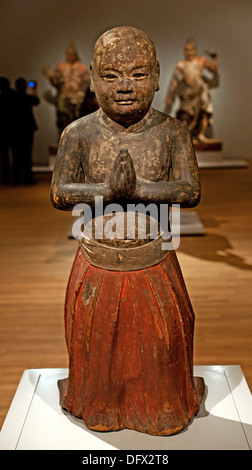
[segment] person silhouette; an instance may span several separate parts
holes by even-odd
[[[11,124],[13,119],[13,113],[14,99],[15,93],[13,89],[11,89],[9,79],[5,77],[0,77],[0,153],[1,183],[10,183],[10,150],[12,146],[12,142],[11,135],[12,128]]]
[[[34,184],[34,180],[32,170],[32,152],[34,136],[34,133],[38,128],[36,121],[34,117],[32,108],[40,104],[40,100],[38,96],[37,86],[36,82],[33,82],[34,85],[32,89],[32,94],[26,93],[27,85],[25,78],[18,78],[15,83],[16,88],[15,105],[15,115],[13,127],[13,184]]]

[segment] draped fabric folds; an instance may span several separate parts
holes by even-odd
[[[185,428],[199,409],[199,404],[194,383],[192,367],[194,315],[175,252],[171,251],[166,258],[157,265],[136,271],[110,271],[92,266],[85,258],[82,251],[78,249],[71,272],[67,289],[65,311],[65,325],[66,339],[69,356],[69,378],[59,382],[61,405],[71,414],[82,419],[89,428],[98,431],[110,431],[128,428],[155,435],[167,435],[176,433]]]

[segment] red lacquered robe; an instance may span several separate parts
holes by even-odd
[[[168,435],[176,433],[186,427],[200,408],[192,370],[194,315],[175,252],[171,251],[157,264],[142,269],[119,271],[105,269],[92,265],[86,258],[79,247],[74,261],[67,288],[65,310],[65,325],[66,339],[69,356],[69,378],[59,382],[61,406],[71,414],[82,419],[89,428],[98,431],[112,431],[128,428],[155,435]]]

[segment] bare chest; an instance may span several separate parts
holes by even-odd
[[[162,135],[162,133],[152,129],[143,133],[116,133],[114,134],[108,131],[98,132],[88,144],[82,158],[82,165],[84,170],[86,182],[100,183],[108,181],[114,162],[121,149],[127,149],[133,160],[137,178],[153,182],[162,181],[168,181],[169,177],[170,159],[169,142],[169,138]]]

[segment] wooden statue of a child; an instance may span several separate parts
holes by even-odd
[[[69,359],[69,377],[59,383],[61,406],[71,414],[82,419],[89,428],[98,431],[110,431],[128,428],[155,435],[171,435],[185,428],[197,412],[204,390],[202,379],[193,377],[193,343],[194,315],[174,250],[164,251],[160,250],[160,239],[130,240],[87,240],[83,236],[76,254],[67,289],[65,311],[65,328]],[[70,124],[62,134],[53,176],[51,191],[52,203],[57,209],[70,210],[77,204],[84,203],[93,208],[97,196],[102,197],[104,206],[119,201],[125,207],[129,203],[179,204],[183,207],[192,207],[198,204],[200,197],[199,173],[189,132],[182,123],[152,108],[151,104],[155,93],[158,89],[159,69],[154,45],[145,33],[133,27],[117,27],[103,34],[96,42],[91,70],[91,83],[100,106],[99,110]],[[170,169],[174,180],[168,181]]]

